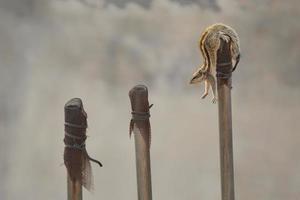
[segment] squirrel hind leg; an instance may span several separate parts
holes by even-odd
[[[205,90],[202,96],[201,97],[203,100],[208,94],[209,88],[210,84],[209,84],[208,80],[205,80]]]
[[[208,80],[210,87],[211,85],[212,92],[213,94],[212,103],[216,103],[217,101],[216,85],[216,81],[213,75],[209,74],[207,78],[207,82]]]

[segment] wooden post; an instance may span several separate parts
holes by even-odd
[[[78,181],[72,181],[69,175],[67,177],[67,196],[68,200],[82,200],[82,187],[80,182]]]
[[[221,46],[217,54],[217,83],[218,97],[219,119],[220,148],[220,156],[221,176],[221,180],[222,200],[234,200],[234,179],[233,156],[232,133],[232,122],[231,99],[231,82],[232,66],[231,59],[230,42],[226,42],[221,39]]]
[[[87,114],[84,109],[81,99],[77,98],[73,98],[66,103],[64,108],[65,114],[65,134],[64,141],[65,145],[64,154],[64,162],[67,169],[68,176],[67,179],[68,196],[68,200],[82,200],[82,185],[90,192],[93,188],[93,183],[92,170],[90,161],[97,163],[101,167],[103,166],[99,161],[90,157],[87,152],[85,144],[86,139],[87,119]]]
[[[130,123],[130,135],[132,130],[134,133],[135,144],[136,160],[137,182],[138,200],[152,200],[151,176],[150,159],[150,127],[149,116],[150,118],[149,110],[150,106],[148,100],[148,91],[146,86],[142,85],[138,85],[130,90],[129,95],[131,103],[132,111],[132,119]]]
[[[65,135],[64,142],[66,146],[64,153],[64,160],[67,170],[67,193],[68,200],[82,200],[82,177],[81,177],[83,158],[84,160],[84,155],[78,145],[78,149],[74,148],[76,147],[74,142],[79,142],[84,144],[85,138],[86,138],[85,133],[87,125],[86,114],[83,108],[81,99],[77,98],[73,98],[66,103],[64,108],[65,112]],[[66,137],[66,133],[68,134],[69,137]]]

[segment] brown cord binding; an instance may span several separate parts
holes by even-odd
[[[231,78],[231,77],[233,70],[231,70],[232,68],[232,63],[230,62],[227,62],[223,63],[218,63],[216,78],[217,77],[224,79],[228,79]]]
[[[138,121],[143,120],[141,121],[149,119],[151,115],[150,116],[149,110],[147,112],[141,112],[133,111],[131,112],[132,116],[132,120],[134,121]],[[153,106],[153,105],[152,103],[149,107],[149,109]]]
[[[149,110],[145,112],[141,112],[133,111],[131,112],[132,116],[132,118],[130,122],[129,134],[131,138],[131,134],[133,130],[134,124],[134,123],[138,123],[140,122],[149,120],[150,116],[151,116]],[[147,108],[149,109],[154,105],[152,104]]]

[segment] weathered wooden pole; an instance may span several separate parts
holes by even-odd
[[[138,200],[152,200],[151,176],[150,159],[150,125],[149,116],[150,118],[149,108],[153,105],[149,106],[148,97],[148,91],[146,86],[142,85],[138,85],[130,90],[129,95],[131,103],[132,113],[132,118],[130,124],[130,136],[132,131],[134,132],[135,145],[136,161],[137,180]]]
[[[87,123],[87,115],[84,110],[83,105],[81,99],[77,98],[73,98],[66,103],[64,108],[65,118],[65,130],[64,141],[65,145],[64,154],[64,161],[67,171],[67,186],[68,200],[82,200],[82,185],[88,190],[93,190],[93,182],[92,171],[90,161],[95,162],[101,166],[103,165],[98,161],[90,157],[87,152],[85,146]]]
[[[83,160],[80,150],[75,148],[76,143],[74,143],[74,139],[78,138],[82,143],[85,139],[85,133],[87,125],[86,116],[84,113],[82,102],[79,98],[75,98],[70,100],[66,103],[64,108],[65,112],[65,134],[64,143],[65,141],[64,161],[67,168],[67,194],[68,200],[82,200],[82,193],[81,172],[81,168]]]
[[[68,200],[82,200],[82,187],[80,182],[78,181],[72,181],[69,175],[67,177],[67,196]]]
[[[220,48],[217,53],[217,79],[218,101],[219,117],[220,151],[220,160],[221,176],[221,180],[222,200],[235,200],[234,191],[234,177],[233,156],[232,133],[232,120],[231,97],[231,88],[232,80],[231,82],[232,67],[230,46],[230,42],[231,41],[227,42],[221,39],[221,44]]]

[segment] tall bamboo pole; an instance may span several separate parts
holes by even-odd
[[[137,180],[138,200],[152,200],[151,174],[150,159],[150,127],[149,116],[150,118],[149,110],[150,106],[148,100],[148,91],[146,86],[142,85],[138,85],[130,90],[129,95],[131,101],[132,113],[132,119],[130,123],[130,135],[132,130],[134,133],[135,144],[136,162]]]
[[[220,160],[221,178],[221,182],[222,200],[235,200],[234,191],[234,178],[233,155],[232,132],[232,120],[231,97],[231,82],[232,66],[231,59],[230,42],[226,42],[221,39],[221,46],[217,54],[217,82],[218,98],[219,120],[220,149]]]

